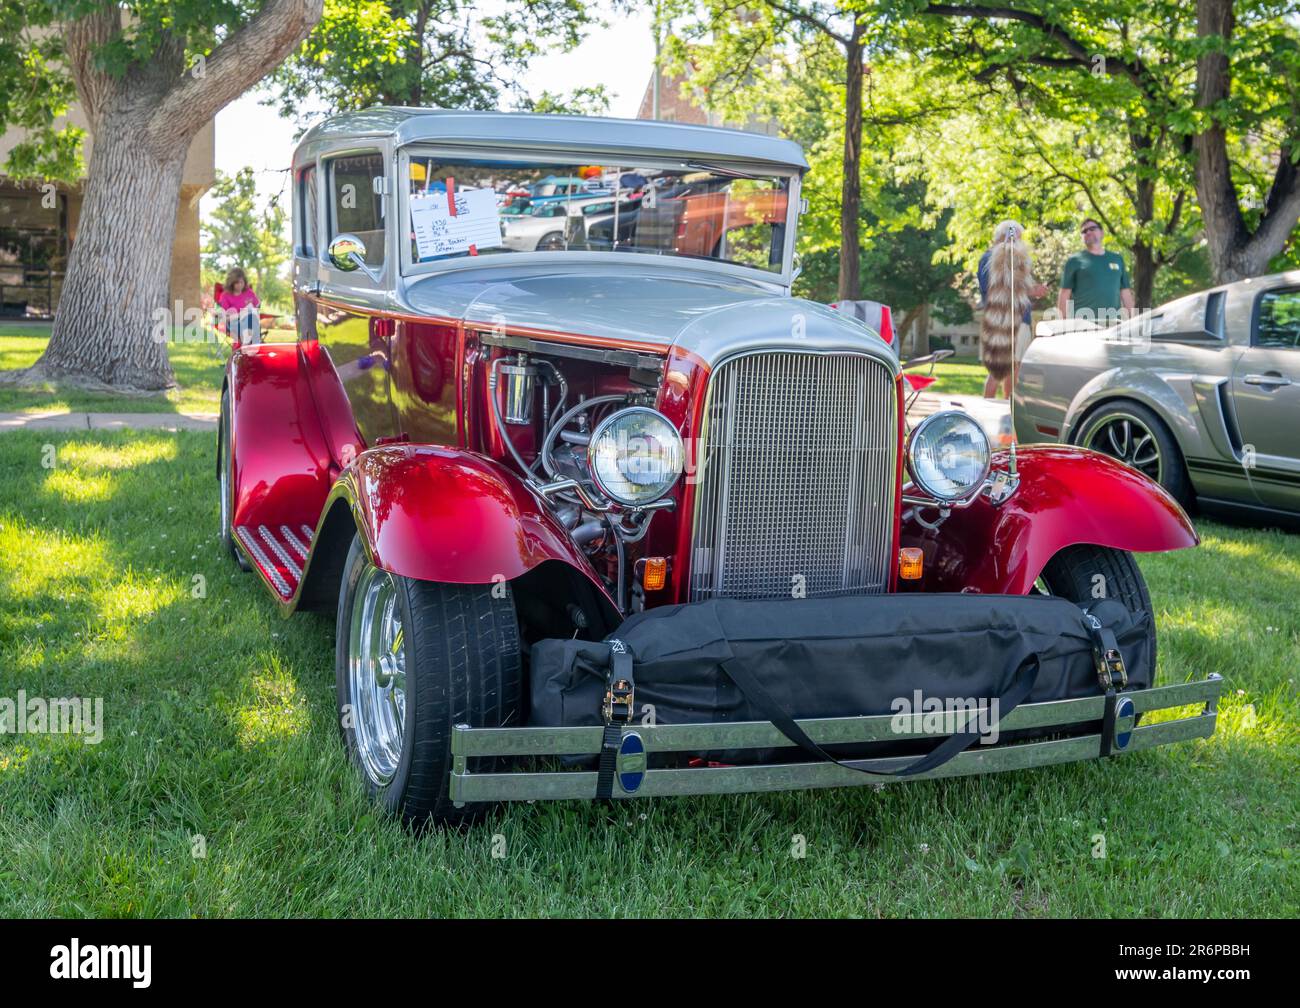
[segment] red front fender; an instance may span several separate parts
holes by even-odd
[[[968,507],[954,510],[936,531],[924,528],[913,514],[902,525],[903,546],[921,546],[925,552],[925,590],[945,592],[976,590],[986,593],[1025,594],[1054,554],[1068,545],[1091,544],[1136,552],[1166,551],[1196,545],[1199,540],[1185,512],[1165,490],[1145,476],[1104,455],[1073,446],[1036,446],[1017,449],[1020,486],[1008,501],[995,507],[982,497]],[[1007,452],[994,454],[994,468],[1007,468]],[[932,521],[933,510],[922,515]]]
[[[338,500],[347,500],[374,564],[388,571],[415,579],[453,583],[482,584],[515,579],[547,560],[560,560],[581,572],[605,595],[587,561],[538,497],[515,474],[493,461],[470,452],[428,445],[391,445],[368,450],[357,457],[332,490],[324,511],[329,514]]]

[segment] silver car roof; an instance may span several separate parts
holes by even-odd
[[[422,141],[495,147],[512,150],[574,150],[611,153],[629,157],[659,155],[709,157],[766,164],[802,173],[809,167],[799,144],[768,135],[726,128],[663,121],[581,116],[389,107],[378,107],[335,115],[312,127],[303,137],[294,154],[295,166],[314,157],[319,146],[350,138],[389,137],[399,146]]]

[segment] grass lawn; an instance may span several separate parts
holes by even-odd
[[[49,434],[29,430],[0,439],[0,696],[103,697],[105,738],[96,746],[71,736],[0,736],[0,915],[488,915],[705,916],[709,915],[1294,916],[1300,909],[1300,707],[1296,687],[1300,632],[1300,536],[1201,522],[1201,548],[1142,559],[1158,609],[1162,684],[1219,670],[1229,682],[1215,738],[1114,759],[978,778],[821,792],[629,802],[615,810],[578,803],[515,805],[469,831],[411,833],[369,810],[338,743],[333,700],[332,620],[310,615],[282,621],[252,575],[239,573],[219,546],[211,435],[109,432]],[[806,858],[791,856],[794,836],[806,837]],[[1106,858],[1092,857],[1096,834],[1104,834]]]
[[[179,387],[164,394],[144,396],[125,396],[52,387],[24,389],[0,386],[0,412],[66,411],[83,412],[218,413],[220,404],[220,392],[225,356],[225,348],[221,344],[198,342],[174,342],[169,345],[169,354]],[[5,327],[0,327],[0,371],[28,367],[38,359],[48,340],[48,328]]]

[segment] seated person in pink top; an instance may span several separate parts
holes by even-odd
[[[260,306],[260,301],[256,294],[249,286],[245,272],[242,268],[234,267],[227,274],[222,292],[217,301],[226,314],[228,335],[243,343],[260,343],[260,318],[257,310]]]

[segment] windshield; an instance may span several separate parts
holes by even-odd
[[[649,168],[636,165],[455,161],[413,153],[409,160],[408,199],[412,262],[419,264],[477,255],[564,250],[630,252],[712,259],[779,273],[784,265],[789,179],[784,176],[753,176],[710,163],[690,163],[669,168]]]

